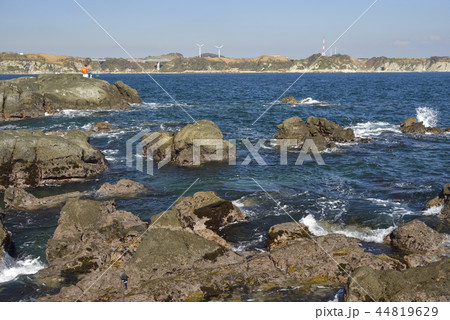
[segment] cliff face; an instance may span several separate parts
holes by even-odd
[[[210,57],[197,57],[185,58],[179,54],[164,55],[158,58],[171,59],[170,61],[161,63],[161,72],[306,72],[434,72],[450,72],[450,57],[414,58],[395,58],[379,57],[367,59],[353,58],[347,55],[336,55],[329,57],[321,57],[318,53],[305,59],[296,60],[281,56],[262,56],[255,58],[241,59]],[[21,73],[30,74],[55,73],[77,73],[86,63],[92,73],[124,73],[155,72],[157,63],[150,60],[156,60],[152,58],[139,60],[139,63],[123,58],[107,58],[99,62],[86,58],[72,57],[41,54],[31,54],[25,55],[10,53],[1,53],[0,58],[0,74],[17,74]]]

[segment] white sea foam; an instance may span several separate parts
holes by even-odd
[[[317,236],[321,236],[329,234],[342,234],[348,237],[353,237],[359,239],[363,241],[368,242],[382,243],[384,238],[397,227],[393,226],[385,229],[370,229],[361,227],[349,226],[343,226],[325,223],[316,220],[313,215],[309,214],[301,219],[299,222],[307,226],[309,230],[313,235]]]
[[[416,108],[416,117],[418,122],[423,122],[424,127],[436,127],[438,123],[438,111],[428,107],[420,107]]]
[[[399,126],[390,124],[389,122],[385,122],[381,121],[377,122],[372,122],[368,121],[370,122],[358,123],[353,126],[347,127],[353,129],[355,136],[359,138],[369,138],[378,136],[384,133],[390,132],[397,133],[401,132]]]
[[[78,117],[84,117],[89,116],[94,113],[98,111],[99,110],[80,110],[68,109],[64,109],[66,110],[62,110],[57,113],[45,113],[45,116],[62,117],[67,117],[71,118]],[[103,110],[106,111],[108,110]]]
[[[423,211],[423,215],[428,216],[435,216],[440,215],[443,208],[443,205],[439,206],[434,206],[427,209]]]
[[[385,214],[394,217],[395,217],[414,214],[416,213],[410,210],[409,210],[401,205],[401,203],[389,200],[385,200],[373,198],[366,198],[365,200],[371,201],[373,203],[379,206],[382,206],[387,208],[388,209],[384,211],[379,213],[380,214]]]
[[[0,283],[11,281],[15,279],[19,276],[29,274],[35,274],[46,266],[41,262],[39,258],[34,258],[28,257],[17,261],[5,253],[3,258],[0,261]]]

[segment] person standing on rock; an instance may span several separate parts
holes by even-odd
[[[124,270],[121,270],[120,274],[120,278],[125,287],[125,290],[127,290],[127,286],[129,277],[127,275]]]
[[[83,77],[89,77],[89,68],[88,70],[87,65],[85,65],[85,66],[81,68],[81,72],[83,75]]]

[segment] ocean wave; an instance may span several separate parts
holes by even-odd
[[[0,262],[0,283],[12,281],[21,275],[34,274],[45,267],[45,264],[41,262],[39,258],[35,258],[27,257],[23,259],[17,261],[5,253],[3,257]]]
[[[442,210],[444,206],[442,205],[440,206],[434,206],[429,208],[425,210],[423,210],[423,215],[428,216],[436,216],[440,215]]]
[[[172,103],[162,103],[146,102],[137,106],[140,106],[138,107],[147,108],[153,110],[155,110],[163,108],[168,108],[176,106],[176,104]],[[182,106],[185,107],[185,105]]]
[[[71,118],[78,117],[86,117],[91,115],[96,112],[98,112],[98,110],[82,110],[68,109],[64,109],[66,110],[62,110],[57,113],[47,113],[47,112],[43,115],[47,116],[58,117],[67,117]],[[104,111],[109,111],[107,110],[101,110]]]
[[[384,133],[390,132],[397,133],[401,133],[400,129],[398,125],[392,125],[391,123],[382,121],[376,122],[372,122],[368,121],[370,122],[358,123],[353,126],[347,127],[353,129],[355,136],[359,138],[367,138],[376,137]]]
[[[313,235],[318,236],[322,236],[330,234],[342,234],[348,237],[356,238],[362,241],[369,242],[382,243],[385,237],[395,229],[396,227],[393,226],[385,229],[372,229],[354,226],[344,226],[338,225],[322,222],[316,220],[313,215],[309,214],[298,221],[306,226]]]
[[[416,108],[416,117],[418,122],[423,122],[424,127],[436,127],[438,123],[438,115],[439,115],[438,111],[428,107],[420,107]]]

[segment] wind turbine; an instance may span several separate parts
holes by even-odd
[[[218,49],[218,56],[220,59],[221,55],[221,51],[220,51],[222,47],[223,49],[223,45],[219,45],[221,46],[216,46],[214,47]]]
[[[203,44],[195,44],[198,46],[199,50],[199,57],[203,56],[202,55],[201,50],[202,52],[201,48],[205,45]]]

